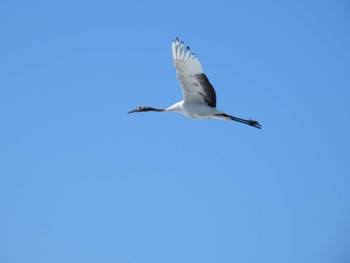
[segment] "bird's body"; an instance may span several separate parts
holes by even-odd
[[[216,94],[213,87],[204,73],[201,65],[198,59],[190,51],[189,47],[184,48],[184,43],[180,42],[178,38],[172,43],[172,53],[174,64],[179,82],[182,89],[183,96],[183,100],[167,108],[163,109],[142,106],[128,113],[152,111],[165,112],[175,112],[183,114],[189,118],[198,119],[209,119],[213,118],[231,120],[237,121],[260,129],[261,125],[257,121],[241,119],[224,113],[216,108]]]
[[[210,107],[203,104],[191,104],[187,103],[183,100],[179,102],[178,102],[173,105],[169,107],[164,109],[164,112],[173,112],[180,113],[188,117],[188,118],[197,119],[205,119],[210,118],[208,115],[217,109]]]

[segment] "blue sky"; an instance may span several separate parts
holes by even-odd
[[[270,262],[349,262],[350,223],[350,149],[350,73],[350,5],[348,1],[204,1],[1,1],[0,6],[0,221],[0,262],[121,262],[125,263],[148,262]],[[127,115],[128,111],[140,105],[166,107],[182,99],[171,57],[171,41],[178,36],[198,56],[207,75],[217,92],[219,108],[234,116],[257,119],[264,127],[260,130],[238,123],[216,120],[191,120],[179,114],[151,113]]]

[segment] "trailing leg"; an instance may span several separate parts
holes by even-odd
[[[239,118],[232,116],[229,115],[224,113],[219,113],[221,114],[214,114],[217,116],[224,117],[226,119],[235,121],[246,124],[253,127],[260,129],[261,129],[261,126],[257,121],[249,119],[249,120]]]

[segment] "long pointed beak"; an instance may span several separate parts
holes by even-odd
[[[135,112],[139,112],[139,111],[138,107],[137,109],[135,109],[131,111],[128,112],[128,114],[135,113]]]

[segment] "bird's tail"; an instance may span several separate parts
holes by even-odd
[[[261,129],[261,125],[257,121],[249,119],[249,120],[239,118],[232,116],[229,115],[224,113],[219,113],[221,114],[214,114],[220,117],[222,117],[228,120],[231,120],[246,124],[253,127],[260,129]]]

